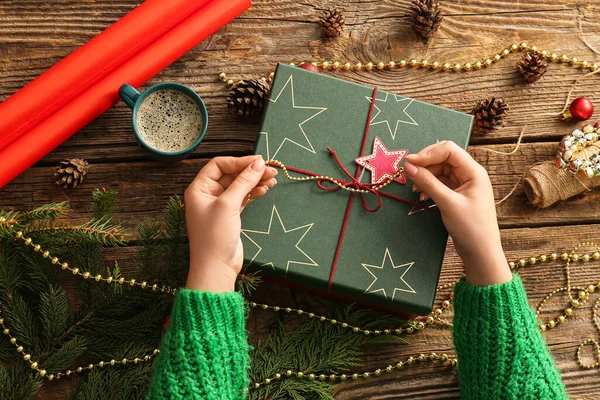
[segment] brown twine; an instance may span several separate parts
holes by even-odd
[[[565,200],[590,190],[595,187],[600,186],[600,175],[590,179],[581,179],[579,176],[571,174],[568,169],[562,169],[557,167],[553,161],[547,161],[535,165],[529,168],[525,173],[523,179],[523,185],[524,191],[529,201],[535,206],[541,208],[545,208],[559,201]],[[582,150],[580,154],[586,159],[595,154],[600,154],[600,141],[598,141]]]

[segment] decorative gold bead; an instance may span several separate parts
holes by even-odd
[[[71,271],[73,275],[77,275],[79,273],[79,269],[77,268],[73,268]]]
[[[526,264],[527,263],[525,259],[520,259],[518,262],[518,263],[520,267],[524,267]]]
[[[33,369],[37,369],[38,365],[38,363],[37,362],[33,362],[30,364],[30,368]]]
[[[343,69],[346,71],[348,71],[352,68],[352,64],[348,62],[343,65]]]
[[[600,252],[594,252],[592,256],[593,259],[596,260],[600,259]]]
[[[420,62],[420,67],[425,68],[429,65],[428,60],[425,59]]]
[[[87,367],[87,369],[91,370],[95,367],[94,366],[93,364],[89,364]]]
[[[325,61],[323,61],[321,65],[322,69],[327,70],[329,68],[330,64],[329,62]]]
[[[594,72],[598,70],[598,65],[595,63],[593,64],[589,67],[591,71],[595,71]]]
[[[57,264],[59,260],[58,259],[57,257],[53,257],[51,260],[52,265],[53,264]]]
[[[487,59],[484,61],[484,65],[486,66],[490,66],[492,63],[492,59]]]
[[[129,282],[130,287],[131,286],[134,286],[136,282],[136,281],[135,279],[131,279]]]
[[[453,69],[455,72],[459,72],[460,71],[462,67],[461,64],[457,63],[453,65]]]
[[[547,329],[547,325],[545,324],[541,324],[539,327],[540,331],[545,332]]]
[[[576,57],[571,57],[573,58],[569,59],[569,62],[573,65],[577,64],[578,60]]]
[[[557,323],[561,323],[560,324],[564,323],[566,319],[564,315],[563,317],[561,314],[561,316],[557,317]]]
[[[448,308],[450,307],[450,302],[448,300],[444,300],[442,303],[442,307],[447,309]]]
[[[377,62],[377,69],[382,70],[385,68],[385,64],[383,62],[379,62],[378,64]]]
[[[281,378],[281,374],[280,373],[276,373],[275,375],[275,379],[280,379]]]
[[[363,64],[359,62],[355,64],[354,67],[355,70],[358,71],[362,70],[363,65],[361,65]]]
[[[25,354],[24,353],[23,358],[25,361],[29,361],[31,359],[31,355],[29,354]]]
[[[538,257],[540,262],[546,262],[548,260],[546,255],[541,255]]]
[[[234,81],[232,79],[228,79],[226,83],[228,87],[232,87],[234,85]]]
[[[83,371],[83,367],[78,367],[77,366],[76,371],[80,373],[81,372]]]
[[[4,328],[3,333],[5,335],[9,335],[10,331],[8,328]]]
[[[533,265],[534,264],[536,264],[537,260],[537,258],[533,257],[532,256],[529,260],[529,263]]]
[[[519,47],[515,44],[513,44],[510,46],[510,50],[512,51],[516,51],[518,48]]]
[[[17,231],[15,234],[16,238],[21,239],[23,236],[23,232],[21,231]]]
[[[17,341],[16,338],[12,337],[11,339],[10,337],[10,343],[14,345],[18,342]]]
[[[31,238],[30,238],[26,238],[24,241],[25,245],[29,246],[30,244],[31,246],[32,240]]]
[[[381,371],[382,370],[378,369],[374,371],[374,375],[376,376],[380,376],[381,375]]]
[[[596,286],[591,284],[587,286],[587,291],[590,293],[594,293],[596,288]]]
[[[442,66],[442,70],[445,71],[449,70],[451,67],[452,66],[448,63],[444,63]]]
[[[24,350],[22,346],[18,346],[16,349],[16,351],[20,353],[24,351],[22,350]]]
[[[160,351],[159,349],[155,349],[153,352],[154,355],[157,355],[161,352]]]
[[[570,316],[572,315],[573,311],[571,308],[567,308],[566,310],[565,308],[565,315]]]
[[[140,360],[137,356],[136,359],[135,357],[133,361],[136,365],[137,364],[141,361]]]
[[[121,361],[121,362],[123,365],[127,364],[128,361],[127,358],[123,358]]]
[[[53,374],[49,374],[48,376],[48,380],[51,381],[54,379],[54,375]]]
[[[390,61],[389,63],[388,61],[388,68],[391,69],[395,68],[396,64],[394,61]]]
[[[504,56],[505,57],[509,55],[510,51],[509,49],[505,49],[504,51],[503,49],[502,56]]]
[[[373,69],[373,64],[372,62],[368,62],[365,66],[365,69],[369,71]]]
[[[409,65],[412,67],[415,67],[417,65],[417,61],[416,59],[412,59],[409,61]]]
[[[428,316],[426,319],[426,323],[430,325],[433,324],[434,320],[435,319],[431,316]]]
[[[47,250],[42,253],[43,258],[48,258],[50,255],[49,250],[48,252]]]
[[[371,375],[370,374],[369,372],[365,372],[362,374],[363,378],[367,378]]]
[[[535,46],[531,46],[530,49],[532,52],[537,53],[537,47],[534,45]]]
[[[579,306],[580,304],[578,300],[577,299],[573,299],[571,302],[572,307],[576,307],[575,308]]]
[[[96,282],[100,282],[98,281],[102,280],[102,276],[99,274],[94,277],[94,278]]]
[[[4,320],[1,316],[0,319],[0,324],[3,324]]]
[[[562,56],[561,54],[560,61],[564,63],[565,63],[569,61],[569,57],[568,56],[563,54]]]
[[[117,282],[119,283],[117,284],[123,284],[125,280],[125,279],[124,277],[120,277]]]
[[[158,286],[157,284],[153,284],[152,289],[153,291],[157,291],[158,287]]]
[[[581,258],[583,262],[586,262],[590,261],[590,255],[588,254],[584,254]]]
[[[552,329],[553,328],[554,328],[556,324],[554,320],[549,320],[547,323],[548,328]]]
[[[569,259],[569,257],[568,253],[562,253],[560,257],[561,257],[561,259],[565,261]]]
[[[332,67],[333,70],[338,70],[340,66],[340,63],[338,61],[334,61],[336,62],[333,62]]]
[[[435,70],[439,68],[440,65],[439,62],[436,61],[431,64],[431,68]]]
[[[289,65],[291,66],[295,66],[297,65],[293,62],[289,62]]]
[[[587,292],[582,290],[583,291],[579,291],[578,295],[579,299],[583,299],[582,300],[587,298],[588,297],[588,293]]]
[[[218,76],[220,80],[225,80],[226,78],[226,73],[224,72],[220,72]]]
[[[268,80],[271,81],[273,80],[274,76],[274,72],[270,72],[268,76]]]
[[[576,262],[580,260],[580,256],[577,254],[572,254],[571,256],[571,260]]]
[[[472,65],[470,63],[466,63],[463,68],[464,68],[465,71],[470,71],[472,69]]]
[[[304,373],[300,371],[298,372],[297,373],[297,377],[299,378],[303,378],[304,374]]]
[[[557,57],[556,53],[552,53],[550,57],[552,61],[556,62],[558,59],[558,55]]]
[[[90,277],[90,273],[86,271],[86,273],[85,271],[82,275],[84,279],[88,279]]]
[[[100,361],[98,364],[99,367],[102,368],[106,365],[105,364],[104,361]]]
[[[520,44],[520,48],[523,50],[527,49],[527,44],[526,42],[523,42]],[[532,49],[533,51],[533,48],[536,46],[533,46]]]
[[[483,64],[479,61],[478,61],[474,64],[474,68],[478,70],[481,69],[482,65]]]
[[[545,50],[542,50],[541,53],[545,58],[548,54],[549,53]]]
[[[406,363],[410,365],[414,363],[414,359],[412,356],[410,357],[406,360]]]
[[[497,54],[493,57],[493,61],[497,62],[501,59],[501,55]]]
[[[414,332],[414,329],[411,327],[407,327],[405,330],[406,332],[410,334]]]
[[[43,370],[38,371],[39,375],[42,377],[44,377],[46,375],[47,371],[42,369]]]
[[[556,253],[552,253],[550,256],[552,260],[556,260],[558,258],[558,254]]]
[[[66,270],[68,267],[68,263],[64,262],[61,265],[61,269],[64,270]]]

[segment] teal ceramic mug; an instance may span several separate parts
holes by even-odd
[[[167,82],[152,86],[141,93],[129,84],[125,84],[119,89],[119,94],[124,101],[132,110],[132,123],[136,139],[150,154],[156,160],[166,162],[175,162],[186,158],[199,146],[207,130],[208,124],[208,114],[206,106],[200,96],[192,89],[184,85],[171,82]]]

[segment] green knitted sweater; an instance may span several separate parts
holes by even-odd
[[[539,331],[533,310],[528,306],[526,294],[520,278],[516,274],[511,282],[487,287],[479,287],[460,281],[455,291],[454,341],[459,360],[459,375],[461,395],[466,399],[566,399],[567,395],[558,371]],[[169,328],[164,336],[161,351],[156,361],[154,374],[147,399],[176,400],[183,399],[236,400],[245,398],[248,385],[249,349],[245,332],[245,311],[243,297],[236,293],[214,294],[181,289],[176,296]]]

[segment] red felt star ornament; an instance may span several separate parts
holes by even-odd
[[[356,158],[355,162],[371,172],[371,184],[382,184],[388,179],[392,179],[397,172],[400,171],[400,165],[408,153],[407,149],[399,150],[394,150],[390,151],[381,140],[379,137],[374,137],[372,154]],[[406,184],[406,180],[405,175],[401,174],[394,179],[397,183]]]

